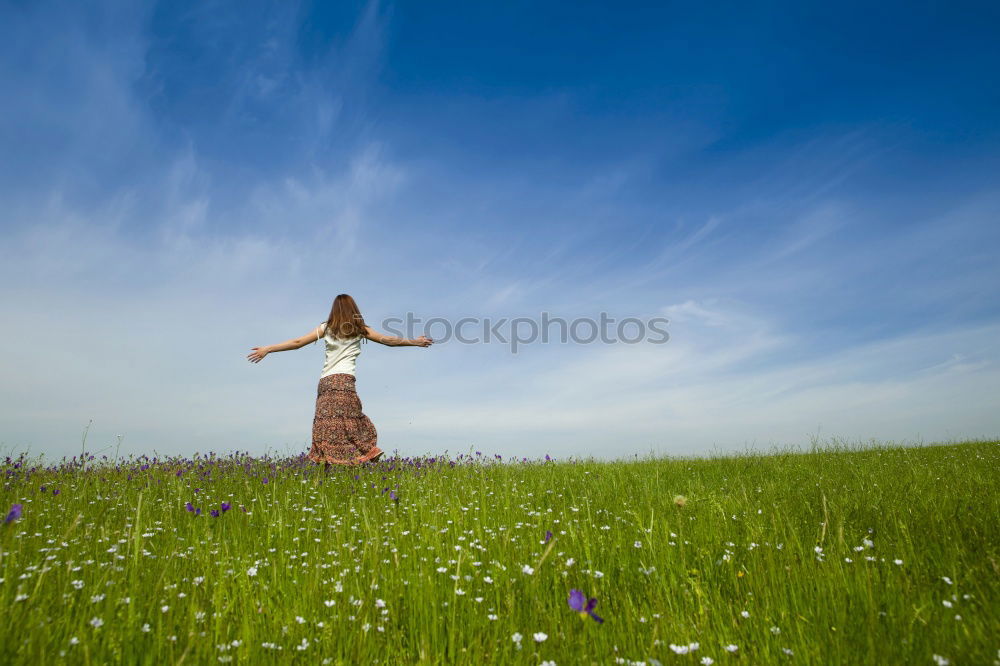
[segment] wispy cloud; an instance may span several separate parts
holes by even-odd
[[[910,442],[922,439],[989,436],[994,428],[988,387],[1000,378],[1000,329],[994,325],[913,334],[802,360],[801,341],[773,332],[767,323],[748,316],[709,309],[700,304],[688,302],[667,310],[687,315],[676,321],[677,335],[660,348],[619,346],[605,349],[577,349],[565,363],[537,371],[528,360],[525,380],[516,382],[516,391],[455,412],[444,406],[422,405],[416,410],[421,426],[432,430],[477,432],[477,443],[503,444],[527,455],[540,444],[566,456],[583,449],[618,456],[655,450],[676,455],[716,445],[723,452],[755,442],[759,448],[806,443],[812,433],[864,442],[872,438]],[[956,349],[977,350],[969,356],[953,356]]]

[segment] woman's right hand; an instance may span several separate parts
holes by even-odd
[[[425,347],[429,347],[433,342],[433,340],[425,336],[421,336],[413,340],[415,346]]]

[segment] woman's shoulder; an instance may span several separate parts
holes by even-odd
[[[367,337],[363,334],[361,334],[344,338],[334,335],[328,335],[325,333],[325,329],[321,329],[319,339],[324,339],[329,343],[335,346],[344,346],[358,344]]]
[[[344,338],[327,332],[326,322],[322,322],[319,327],[319,340],[325,340],[329,346],[338,347],[351,346],[356,344],[360,344],[361,340],[366,337],[364,333]]]

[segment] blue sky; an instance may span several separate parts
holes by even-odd
[[[668,317],[671,340],[665,345],[533,344],[512,355],[506,345],[445,343],[427,350],[365,346],[358,365],[358,391],[386,449],[407,455],[474,450],[521,456],[697,454],[809,443],[811,437],[909,442],[997,436],[1000,345],[1000,176],[1000,9],[989,3],[779,4],[626,4],[450,3],[7,3],[0,6],[0,87],[6,114],[0,129],[0,292],[5,308],[0,379],[0,440],[5,448],[59,456],[79,452],[81,431],[92,420],[87,449],[128,452],[307,451],[322,352],[317,345],[247,363],[248,349],[304,334],[324,318],[336,293],[354,294],[371,324],[392,316],[491,317]]]

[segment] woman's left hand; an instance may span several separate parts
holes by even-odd
[[[255,347],[251,349],[253,350],[247,357],[250,362],[256,363],[263,359],[269,352],[267,347]]]

